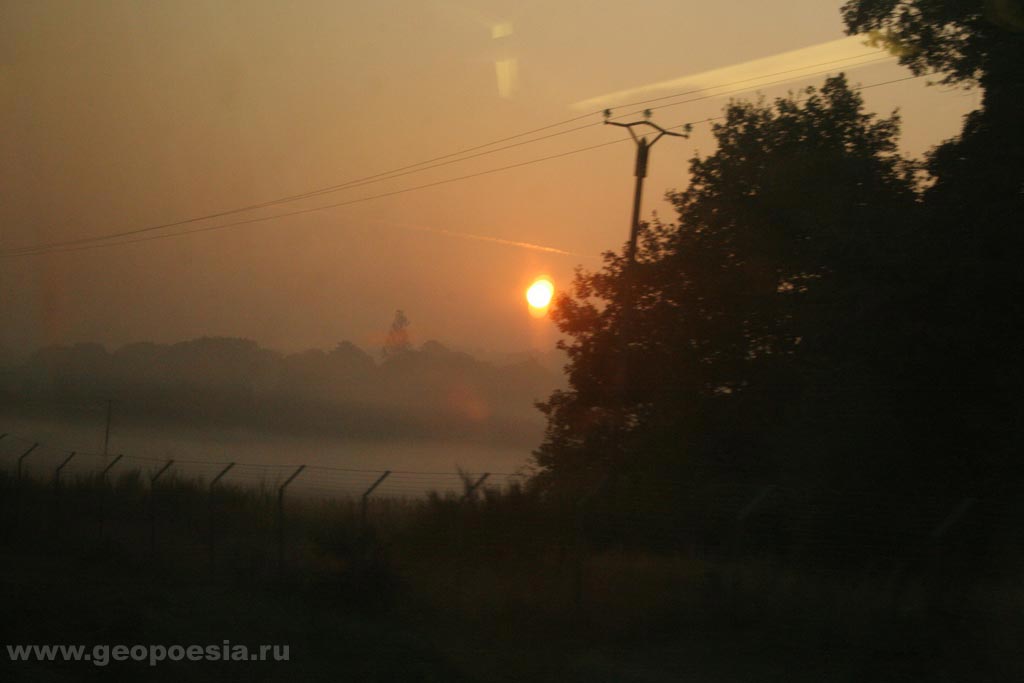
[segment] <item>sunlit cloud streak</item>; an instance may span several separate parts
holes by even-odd
[[[412,231],[423,232],[456,239],[486,242],[506,246],[535,251],[579,258],[589,258],[590,256],[553,247],[526,242],[445,229],[415,224],[403,223],[375,219],[371,222],[379,225]]]
[[[715,88],[723,84],[746,80],[754,81],[760,78],[787,72],[794,82],[808,76],[799,72],[804,68],[816,67],[835,61],[837,71],[857,68],[858,63],[848,64],[845,60],[855,60],[879,55],[879,47],[872,44],[867,36],[858,35],[839,39],[678,78],[651,83],[591,98],[574,103],[571,107],[578,110],[594,110],[674,91],[698,92]]]

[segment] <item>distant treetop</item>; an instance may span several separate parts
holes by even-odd
[[[382,355],[386,358],[400,353],[404,353],[410,351],[412,347],[409,329],[409,321],[402,310],[397,310],[384,344],[382,351]]]

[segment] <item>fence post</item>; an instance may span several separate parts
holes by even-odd
[[[946,547],[945,541],[947,536],[977,504],[978,500],[973,497],[967,497],[960,500],[936,526],[929,533],[928,553],[921,569],[926,598],[926,608],[930,614],[936,610],[959,612],[965,605],[968,593],[963,589],[966,569],[964,562],[973,564],[977,558],[967,559],[963,556],[964,548],[950,549]],[[963,530],[959,530],[959,535],[963,537]]]
[[[285,529],[284,506],[284,493],[287,486],[305,469],[306,465],[300,465],[284,483],[279,487],[278,496],[278,569],[279,575],[283,576],[285,568]]]
[[[468,515],[465,509],[465,504],[474,499],[476,490],[490,475],[485,472],[472,484],[467,487],[461,500],[462,506],[460,510],[460,516],[458,530],[458,542],[459,552],[463,552],[466,546],[466,528],[468,520]]]
[[[23,466],[23,462],[40,444],[37,442],[30,447],[18,458],[17,465],[17,479],[20,484],[22,478]]]
[[[740,552],[745,520],[758,510],[775,490],[776,486],[771,484],[764,487],[739,510],[736,512],[732,554],[732,559],[737,560]]]
[[[60,462],[62,463],[56,467],[54,475],[54,487],[55,491],[59,489],[60,481],[60,475],[63,468],[75,457],[76,453],[75,451],[71,451],[64,461]]]
[[[0,435],[0,442],[8,436],[8,433],[3,433],[1,434]]]
[[[462,500],[467,501],[474,496],[476,491],[481,484],[490,476],[490,473],[485,472],[477,481],[467,488],[465,492]]]
[[[23,462],[40,444],[37,442],[30,447],[18,458],[17,465],[16,492],[14,518],[14,529],[20,528],[21,506],[24,488],[22,479],[23,469]]]
[[[573,525],[575,547],[573,561],[573,609],[577,618],[582,618],[585,595],[584,596],[585,572],[586,537],[585,520],[586,506],[609,486],[612,480],[612,473],[605,473],[598,481],[596,485],[577,500],[574,506]]]
[[[593,497],[593,493],[583,497],[576,502],[573,521],[574,533],[573,573],[572,577],[573,585],[573,611],[577,618],[582,618],[584,599],[584,571],[586,540],[585,527],[585,505]]]
[[[951,511],[930,533],[930,537],[934,540],[938,540],[948,532],[970,509],[977,501],[971,496],[960,501]]]
[[[215,567],[215,543],[216,539],[215,516],[215,499],[214,492],[216,484],[234,467],[236,463],[231,462],[212,479],[209,486],[209,560],[211,574]]]
[[[479,486],[489,477],[489,473],[484,473],[472,484],[466,484],[468,475],[464,473],[459,469],[459,475],[465,487],[464,493],[455,511],[456,515],[456,533],[455,540],[458,559],[456,564],[453,584],[456,588],[455,599],[461,603],[464,599],[466,582],[464,578],[465,566],[468,560],[465,551],[467,546],[466,537],[469,516],[467,510],[467,504],[473,497]]]
[[[105,529],[105,503],[106,477],[110,470],[124,457],[123,454],[118,454],[100,473],[98,484],[98,506],[99,528],[99,537],[101,544],[103,540]]]
[[[150,520],[150,549],[151,555],[155,557],[156,553],[156,513],[155,492],[157,480],[173,465],[174,460],[170,459],[164,465],[151,479],[149,515]]]
[[[75,457],[76,451],[71,451],[65,459],[55,468],[53,480],[53,508],[52,513],[51,526],[56,529],[61,511],[60,498],[60,485],[61,481],[60,478],[62,469]]]
[[[738,594],[742,584],[741,558],[744,542],[746,520],[758,510],[772,494],[777,487],[773,484],[766,485],[736,512],[730,546],[727,550],[726,556],[727,562],[721,575],[715,574],[715,581],[712,585],[715,590],[721,590],[723,582],[728,584],[729,589]]]
[[[387,470],[362,494],[360,520],[360,528],[365,533],[367,522],[367,516],[368,498],[375,489],[391,474],[391,470]]]

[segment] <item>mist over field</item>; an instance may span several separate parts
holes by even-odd
[[[73,450],[102,452],[108,399],[113,420],[108,450],[144,457],[244,462],[263,465],[310,464],[371,469],[403,468],[453,471],[458,466],[479,471],[511,471],[524,467],[543,432],[542,416],[533,405],[560,385],[557,354],[493,355],[489,362],[431,341],[395,352],[380,360],[350,343],[339,343],[334,349],[285,354],[269,350],[248,339],[206,338],[167,345],[140,343],[109,350],[95,343],[40,349],[26,362],[6,369],[0,380],[0,412],[7,431]]]

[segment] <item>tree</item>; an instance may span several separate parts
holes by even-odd
[[[1024,4],[1019,0],[849,0],[840,11],[850,33],[871,32],[900,56],[900,61],[918,74],[932,70],[944,73],[943,81],[948,84],[979,84],[988,91],[998,92],[1007,86],[1020,87],[1020,60],[1024,52]]]
[[[930,292],[916,315],[930,342],[920,364],[930,367],[930,383],[943,398],[932,420],[962,425],[956,438],[963,460],[973,462],[975,469],[1004,480],[1016,463],[1016,435],[1022,407],[1019,388],[1024,379],[1024,361],[1017,331],[1024,322],[1024,313],[1019,294],[1024,288],[1021,263],[1024,258],[1024,239],[1019,220],[1024,211],[1024,55],[1024,2],[1017,0],[849,0],[842,10],[849,32],[876,31],[914,72],[939,71],[945,83],[980,86],[984,92],[981,108],[966,117],[961,135],[938,146],[929,154],[926,167],[931,177],[922,217],[931,238],[922,243],[916,270],[926,274],[921,286]]]
[[[384,344],[382,354],[386,358],[398,354],[407,352],[412,349],[409,330],[409,321],[402,310],[397,310]]]
[[[898,117],[879,118],[864,112],[862,100],[842,76],[771,104],[734,101],[727,108],[724,122],[712,127],[719,149],[709,157],[692,159],[690,188],[670,195],[679,213],[678,225],[655,223],[646,227],[635,272],[629,330],[623,330],[625,256],[608,252],[600,272],[578,271],[571,293],[561,295],[551,316],[569,340],[568,390],[557,391],[540,407],[549,420],[545,440],[535,454],[543,483],[595,480],[610,468],[627,477],[693,478],[695,472],[734,479],[778,473],[789,452],[825,435],[840,455],[857,447],[857,427],[889,425],[885,389],[877,380],[899,362],[900,346],[878,334],[879,325],[896,334],[892,320],[902,286],[901,259],[915,239],[912,167],[897,154]],[[628,368],[625,387],[614,381],[620,367]]]
[[[928,168],[935,184],[929,200],[937,216],[945,216],[948,224],[1008,225],[1007,220],[1017,221],[1024,191],[1024,96],[1024,0],[849,0],[841,11],[849,33],[871,31],[915,73],[939,72],[944,83],[981,87],[984,91],[981,109],[968,115],[961,135],[939,146],[930,154]],[[1006,235],[996,235],[995,239],[1006,239]]]

